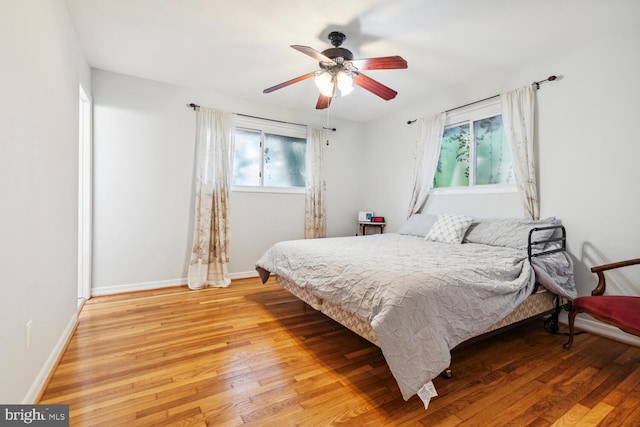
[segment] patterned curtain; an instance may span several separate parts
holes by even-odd
[[[236,115],[203,107],[197,111],[196,126],[196,155],[197,169],[195,173],[195,216],[193,238],[193,249],[188,270],[188,285],[190,289],[200,289],[208,286],[227,287],[231,282],[228,270],[228,243],[229,179],[230,152],[233,135],[233,122]]]
[[[416,142],[415,162],[413,178],[414,183],[407,217],[409,217],[420,210],[424,204],[432,187],[440,153],[441,143],[446,117],[446,113],[442,112],[429,117],[418,119],[417,123],[418,129],[418,136]]]
[[[319,128],[309,128],[308,132],[306,148],[306,187],[305,210],[305,238],[318,238],[325,237],[326,231],[325,200],[324,157],[324,131]]]
[[[529,217],[534,220],[539,220],[539,201],[537,192],[536,173],[536,168],[534,150],[535,92],[532,86],[528,85],[501,95],[502,113],[505,133],[511,147],[514,166],[514,172],[518,189],[523,198],[525,209]]]

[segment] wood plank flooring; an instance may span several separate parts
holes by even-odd
[[[640,349],[585,333],[576,337],[572,351],[566,352],[561,348],[567,337],[547,333],[539,320],[452,352],[454,378],[433,380],[439,394],[426,410],[416,396],[404,402],[379,348],[307,306],[272,282],[262,286],[257,279],[235,280],[229,288],[190,291],[183,287],[93,298],[84,305],[77,328],[39,403],[69,403],[71,426],[247,426],[335,425],[516,426],[640,426]]]

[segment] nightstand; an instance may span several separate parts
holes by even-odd
[[[361,235],[366,235],[366,229],[369,228],[378,228],[381,235],[383,232],[383,230],[386,224],[386,222],[380,222],[362,221],[358,221],[358,225],[360,230],[361,230]]]

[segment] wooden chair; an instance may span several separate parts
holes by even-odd
[[[568,342],[564,344],[564,349],[569,350],[573,342],[574,334],[574,324],[575,318],[578,313],[586,313],[603,322],[613,325],[626,332],[640,337],[640,296],[603,295],[606,289],[606,280],[604,274],[605,271],[633,265],[640,264],[640,258],[623,261],[592,267],[591,272],[596,273],[599,279],[597,287],[592,292],[591,296],[577,297],[572,303],[572,309],[569,315],[569,338]]]

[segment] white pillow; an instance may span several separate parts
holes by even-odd
[[[416,213],[411,216],[400,228],[398,231],[398,234],[412,235],[424,238],[435,223],[437,219],[437,215],[424,214]]]
[[[456,244],[461,244],[467,230],[473,221],[473,217],[464,215],[450,214],[442,214],[438,216],[437,221],[429,231],[425,238],[427,240],[441,243]]]
[[[477,243],[495,246],[501,246],[519,249],[527,249],[529,230],[535,227],[540,227],[560,225],[560,220],[553,217],[540,220],[516,219],[480,219],[471,224],[463,241],[466,243]],[[552,236],[555,230],[551,229],[538,232],[535,236],[535,241],[547,240]]]

